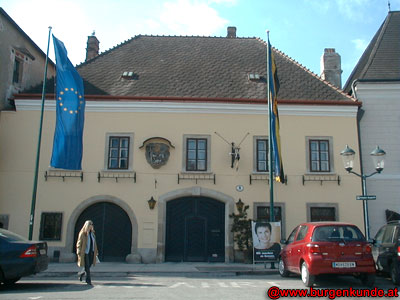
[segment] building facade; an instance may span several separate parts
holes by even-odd
[[[345,87],[345,91],[351,94],[362,102],[362,108],[359,113],[361,158],[364,174],[370,174],[375,171],[371,159],[370,154],[377,144],[386,152],[386,160],[383,172],[367,179],[366,183],[368,195],[376,195],[377,199],[373,201],[368,201],[368,210],[370,222],[370,232],[372,238],[381,226],[393,218],[399,218],[400,212],[400,167],[399,163],[400,147],[396,137],[400,134],[400,108],[399,104],[400,86],[400,11],[394,11],[389,13],[362,56],[353,71]]]
[[[0,110],[7,109],[12,109],[12,104],[11,100],[14,94],[36,85],[43,81],[46,55],[12,19],[1,7],[0,10],[0,59],[1,63],[0,80]],[[48,66],[48,78],[55,76],[55,66],[51,60]]]
[[[75,260],[74,247],[78,231],[86,219],[94,220],[100,252],[100,261],[125,260],[129,262],[200,261],[233,262],[235,249],[229,215],[235,212],[238,199],[250,206],[250,219],[269,219],[268,141],[268,117],[266,101],[266,43],[256,38],[237,38],[235,34],[224,38],[139,36],[89,60],[77,68],[85,82],[86,104],[83,163],[81,171],[68,171],[49,168],[55,121],[55,102],[52,89],[46,101],[34,231],[34,239],[48,240],[51,254],[62,262]],[[280,83],[278,96],[282,153],[286,184],[274,183],[275,220],[281,221],[282,237],[288,236],[296,225],[305,221],[330,220],[347,221],[363,227],[362,204],[354,199],[360,192],[358,179],[346,174],[340,159],[340,152],[346,144],[357,143],[357,114],[359,103],[274,48]],[[34,90],[15,96],[16,112],[2,112],[0,131],[0,213],[10,230],[26,235],[28,229],[33,179],[37,127],[40,111],[40,99]],[[232,162],[232,142],[238,150],[241,158]]]

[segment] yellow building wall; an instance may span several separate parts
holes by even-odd
[[[48,246],[58,248],[66,247],[68,223],[74,211],[82,202],[94,197],[107,195],[120,199],[132,209],[137,221],[137,249],[156,249],[158,238],[158,203],[154,210],[149,210],[147,201],[152,196],[157,200],[162,196],[173,191],[194,187],[201,187],[227,195],[236,201],[240,198],[244,203],[250,205],[249,217],[253,219],[253,202],[264,202],[269,205],[269,186],[266,180],[253,181],[250,185],[249,175],[253,173],[253,136],[268,136],[268,120],[265,114],[244,113],[230,114],[216,113],[98,112],[88,110],[85,116],[83,170],[83,182],[78,178],[50,178],[46,181],[44,175],[49,169],[55,120],[55,111],[45,110],[34,229],[33,238],[39,239],[40,217],[42,212],[63,212],[62,241],[49,241]],[[360,180],[355,176],[346,174],[339,153],[347,143],[358,153],[357,131],[355,114],[348,116],[318,116],[285,114],[285,110],[280,108],[280,129],[284,170],[288,180],[287,184],[274,183],[274,202],[285,203],[284,228],[283,236],[287,236],[296,225],[307,220],[307,203],[333,203],[338,205],[338,220],[356,224],[363,232],[362,202],[354,200],[361,192]],[[2,111],[0,121],[0,215],[9,215],[8,229],[24,236],[28,235],[40,111],[22,111],[13,112]],[[133,169],[138,177],[135,184],[132,179],[102,179],[98,182],[98,172],[104,169],[107,133],[133,133]],[[178,185],[177,178],[182,169],[183,151],[184,134],[211,135],[211,172],[216,175],[216,184],[209,180],[181,180]],[[334,181],[308,181],[303,184],[303,177],[306,173],[306,136],[328,136],[333,138],[333,158],[334,174],[340,176],[340,185]],[[146,161],[144,148],[139,149],[143,142],[150,137],[162,137],[168,139],[176,148],[171,148],[168,163],[159,169],[153,169]],[[214,132],[218,133],[228,141],[238,143],[249,133],[240,146],[239,170],[231,169],[230,146]],[[243,185],[244,190],[239,193],[236,189],[236,185]],[[230,228],[226,228],[226,234],[230,234]],[[357,160],[355,172],[359,165]]]

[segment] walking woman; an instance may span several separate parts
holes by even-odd
[[[78,261],[77,263],[79,267],[84,267],[84,273],[83,271],[78,275],[81,282],[86,273],[86,283],[91,286],[91,281],[90,268],[92,264],[95,265],[96,263],[96,258],[98,254],[93,222],[88,219],[84,224],[82,228],[79,233],[77,242],[76,247],[76,252],[78,257]]]

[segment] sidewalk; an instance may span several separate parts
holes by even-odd
[[[277,263],[275,263],[275,269],[270,269],[270,264],[268,263],[265,265],[261,263],[257,264],[225,263],[199,263],[177,262],[179,263],[170,262],[155,264],[131,264],[120,262],[102,262],[91,268],[91,272],[94,277],[107,276],[128,276],[136,274],[151,273],[155,273],[161,275],[175,274],[176,275],[190,275],[188,274],[197,275],[212,275],[212,274],[221,276],[246,275],[255,275],[278,274]],[[76,263],[49,263],[48,269],[45,271],[37,274],[34,276],[43,277],[57,277],[76,276],[78,271],[80,270]]]

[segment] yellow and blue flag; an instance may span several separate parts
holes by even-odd
[[[81,165],[83,150],[83,135],[85,107],[83,80],[68,58],[66,49],[63,43],[53,35],[53,39],[56,61],[56,124],[54,136],[52,156],[50,166],[56,168],[74,170],[81,170]]]
[[[270,116],[271,116],[270,124],[271,128],[271,135],[274,167],[275,180],[284,184],[285,180],[281,152],[281,147],[279,129],[279,117],[277,103],[277,96],[279,89],[279,82],[275,60],[274,55],[272,51],[270,42],[268,37],[268,46],[267,53],[269,84],[268,88],[268,92],[271,100],[269,104],[271,112]]]

